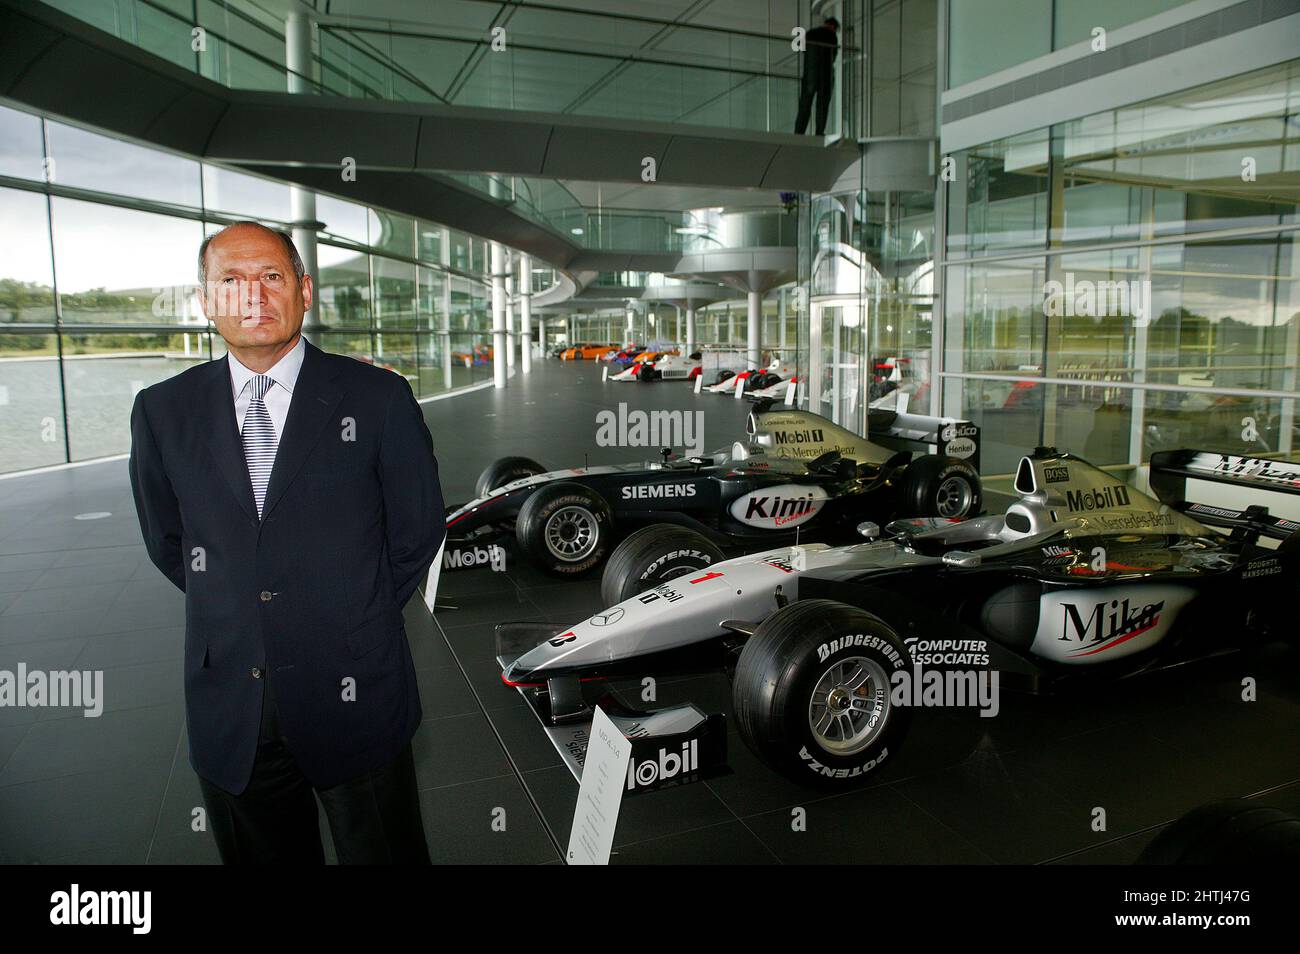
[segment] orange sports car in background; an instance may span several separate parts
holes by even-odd
[[[563,360],[592,360],[597,359],[611,351],[618,350],[618,345],[602,344],[578,344],[567,350],[562,355]]]

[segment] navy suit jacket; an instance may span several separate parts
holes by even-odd
[[[154,564],[186,594],[184,681],[191,761],[198,774],[235,795],[247,788],[256,752],[265,682],[270,678],[284,736],[299,767],[316,788],[327,788],[392,761],[410,740],[422,717],[414,669],[404,630],[402,608],[425,575],[445,534],[445,515],[431,437],[408,382],[399,375],[307,344],[259,521],[236,420],[227,359],[196,366],[138,393],[132,413],[131,483],[145,545]]]

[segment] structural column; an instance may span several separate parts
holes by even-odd
[[[748,305],[747,326],[747,359],[751,367],[758,367],[760,362],[761,354],[762,293],[750,290],[747,294]]]
[[[490,251],[493,335],[493,375],[495,389],[505,389],[507,378],[507,361],[504,356],[507,352],[506,315],[507,310],[505,280],[506,271],[505,250],[498,242],[490,242]]]
[[[440,339],[444,389],[449,390],[453,387],[451,325],[451,287],[452,279],[450,270],[451,240],[449,229],[442,229],[440,237],[440,261],[444,269],[440,277],[442,292],[442,302],[440,328]]]
[[[514,317],[514,281],[511,260],[512,253],[506,250],[503,262],[505,273],[504,283],[505,293],[506,359],[507,368],[513,368],[515,364],[516,327]]]
[[[302,11],[294,11],[287,15],[285,23],[287,92],[306,94],[311,93],[314,64],[312,53],[312,36],[313,20]],[[321,225],[317,220],[315,193],[309,189],[290,185],[291,216],[293,220],[292,237],[303,263],[305,274],[317,281],[318,266],[317,233]],[[305,315],[302,329],[304,337],[313,344],[320,346],[319,298],[317,293]]]
[[[692,306],[688,305],[686,312],[686,332],[685,347],[687,355],[694,353],[695,349],[696,329],[696,309]]]
[[[526,254],[520,254],[519,289],[521,332],[521,351],[522,373],[529,374],[531,370],[532,326],[531,306],[532,286],[532,274],[531,257]]]

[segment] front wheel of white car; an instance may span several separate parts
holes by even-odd
[[[688,528],[664,524],[654,524],[640,529],[630,535],[615,548],[604,569],[601,582],[601,597],[605,606],[612,606],[681,575],[706,569],[725,559],[723,552],[705,536]]]
[[[765,620],[745,645],[738,661],[733,683],[733,711],[742,738],[752,751],[778,772],[794,780],[818,787],[852,788],[896,753],[910,725],[910,709],[892,704],[891,675],[910,669],[910,657],[900,637],[878,617],[845,604],[827,600],[808,600],[790,604]]]

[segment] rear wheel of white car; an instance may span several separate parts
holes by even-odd
[[[778,772],[797,781],[829,788],[847,788],[855,785],[897,752],[910,723],[910,710],[892,704],[891,674],[910,667],[910,656],[898,634],[878,617],[853,607],[829,600],[806,600],[785,607],[761,623],[740,654],[733,682],[733,711],[742,738],[755,754]]]
[[[519,479],[547,472],[545,468],[534,460],[523,457],[502,457],[490,464],[480,475],[475,484],[474,493],[476,498],[484,497],[492,490]]]
[[[707,568],[725,559],[722,551],[705,536],[693,530],[672,525],[658,524],[638,529],[614,549],[604,570],[601,583],[601,596],[605,606],[612,606],[676,577]]]
[[[607,502],[598,494],[583,485],[572,482],[559,482],[541,487],[523,503],[516,522],[516,535],[521,548],[539,566],[548,572],[561,576],[574,576],[587,572],[602,563],[609,552],[613,526],[613,515]]]
[[[981,482],[977,470],[967,462],[956,458],[936,455],[927,455],[914,460],[906,468],[900,490],[900,515],[961,519],[978,514],[982,508]]]

